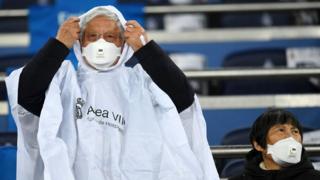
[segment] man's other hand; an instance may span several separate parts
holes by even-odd
[[[125,39],[129,46],[135,51],[136,51],[142,47],[143,46],[148,42],[148,38],[146,33],[144,29],[137,21],[133,20],[128,20],[130,21],[127,21],[124,34]]]
[[[60,27],[57,34],[56,39],[63,43],[66,47],[71,48],[75,42],[75,41],[79,39],[80,33],[80,27],[79,23],[80,19],[77,17],[71,17],[67,19]]]

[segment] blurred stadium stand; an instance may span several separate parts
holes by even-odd
[[[16,156],[17,148],[13,146],[0,146],[0,170],[1,168],[0,179],[3,180],[15,180],[16,178]]]
[[[220,82],[222,94],[227,95],[255,94],[287,94],[310,93],[315,93],[319,92],[319,88],[310,82],[310,77],[304,77],[284,78],[278,77],[277,79],[268,77],[263,78],[259,78],[250,80],[252,81],[236,80],[225,80]],[[227,68],[266,68],[270,69],[275,68],[283,68],[287,67],[286,53],[285,49],[270,49],[258,49],[248,50],[231,54],[223,61],[222,67]]]
[[[234,148],[225,146],[223,150],[214,147],[220,145],[230,145],[231,138],[229,132],[241,131],[246,133],[236,136],[243,138],[235,140],[240,144],[249,144],[246,140],[248,128],[256,117],[268,107],[279,107],[286,108],[295,113],[304,126],[320,128],[319,117],[320,98],[318,85],[310,81],[310,77],[319,79],[320,69],[313,67],[293,69],[288,69],[286,52],[287,48],[296,47],[320,47],[320,35],[319,18],[320,2],[316,1],[274,0],[131,0],[119,0],[118,4],[144,3],[143,12],[144,25],[149,31],[149,36],[157,41],[167,52],[192,53],[202,54],[206,60],[205,69],[200,71],[186,71],[187,77],[193,80],[208,81],[207,90],[199,97],[207,123],[209,144],[213,146],[212,150],[213,156],[217,158],[217,166],[223,178],[241,169],[242,160],[224,161],[218,160],[235,157],[232,153],[227,153]],[[6,73],[15,68],[21,67],[30,60],[34,52],[30,46],[35,38],[44,34],[38,33],[32,35],[30,22],[31,6],[50,8],[63,0],[0,0],[0,72],[3,78]],[[16,135],[13,121],[8,112],[8,106],[6,100],[6,89],[2,78],[0,85],[0,147],[0,162],[8,162],[7,168],[13,169],[16,149],[8,146],[16,146]],[[235,158],[243,158],[249,147],[244,150],[238,150],[243,153]],[[11,180],[1,177],[10,175],[0,173],[0,179]],[[74,15],[73,12],[62,16]],[[228,167],[236,167],[231,171]],[[6,161],[1,160],[7,157]]]

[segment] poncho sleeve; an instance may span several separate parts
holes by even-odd
[[[211,153],[207,138],[206,123],[198,99],[184,74],[153,40],[135,53],[135,55],[144,70],[153,81],[149,81],[152,94],[155,103],[161,106],[169,108],[171,103],[166,100],[167,98],[163,97],[162,93],[157,90],[159,88],[166,94],[168,95],[176,108],[179,114],[182,125],[187,138],[188,144],[200,165],[203,173],[203,180],[207,180],[220,179]],[[170,129],[172,125],[169,121],[164,129]],[[174,121],[170,122],[174,124]]]
[[[23,69],[19,69],[14,71],[5,79],[10,107],[12,115],[15,121],[17,128],[18,140],[17,145],[19,150],[17,153],[17,179],[23,179],[27,180],[40,179],[43,175],[43,171],[44,167],[40,155],[39,145],[37,139],[38,128],[39,122],[39,117],[31,113],[18,104],[17,100],[18,92],[18,85],[20,74]]]

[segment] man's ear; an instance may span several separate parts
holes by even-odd
[[[263,152],[265,149],[260,146],[256,141],[253,141],[254,148],[258,151],[261,152]]]

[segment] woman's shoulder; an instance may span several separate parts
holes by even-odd
[[[307,178],[305,179],[312,179],[310,180],[314,179],[318,179],[316,180],[320,179],[320,171],[318,170],[313,169],[311,170],[310,170],[303,176]]]
[[[310,169],[308,170],[307,170],[297,176],[295,176],[297,177],[293,179],[295,180],[319,180],[320,178],[320,171],[314,169]]]

